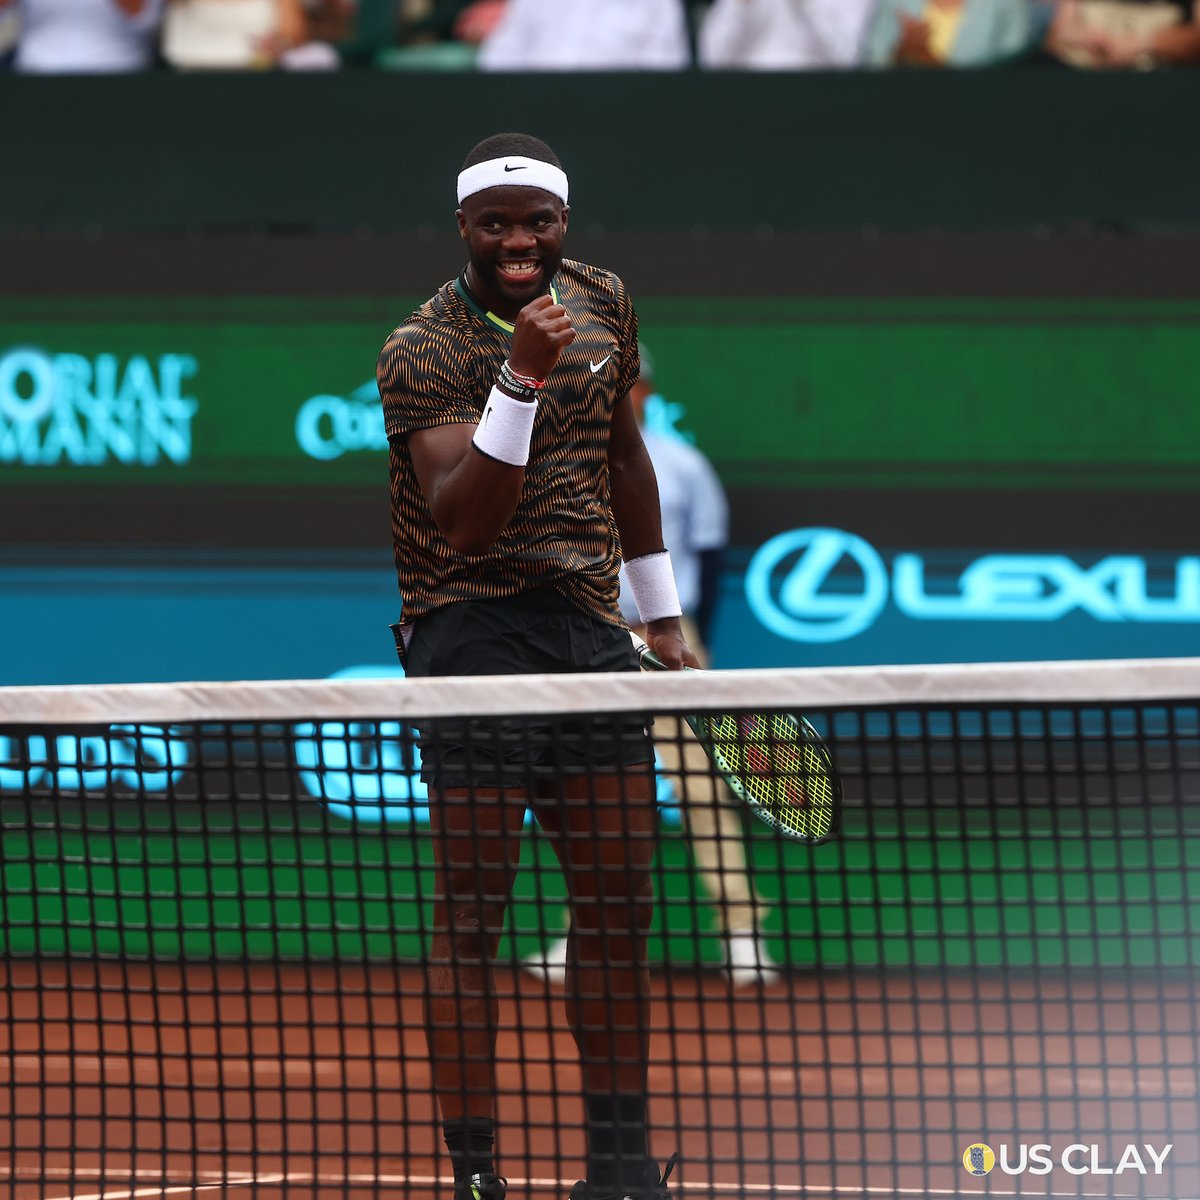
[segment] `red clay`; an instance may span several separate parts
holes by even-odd
[[[720,975],[657,976],[652,1072],[654,1147],[661,1158],[678,1148],[686,1197],[1004,1195],[1200,1197],[1200,1073],[1195,982],[865,975],[797,975],[767,991],[731,994]],[[209,1195],[228,1200],[434,1199],[451,1195],[432,1181],[449,1167],[440,1149],[421,1025],[421,975],[411,966],[133,965],[55,962],[0,963],[0,1142],[15,1152],[0,1161],[0,1196],[34,1200]],[[522,973],[499,972],[503,1025],[498,1054],[501,1167],[514,1181],[509,1197],[562,1195],[579,1174],[582,1151],[579,1075],[560,997]],[[962,1151],[973,1142],[1098,1145],[1098,1165],[1116,1166],[1127,1143],[1174,1144],[1163,1175],[1004,1175],[974,1180],[961,1166]]]

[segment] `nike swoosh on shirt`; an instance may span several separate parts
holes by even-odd
[[[589,359],[589,366],[591,373],[595,374],[599,372],[612,356],[611,353],[598,363],[592,363]]]

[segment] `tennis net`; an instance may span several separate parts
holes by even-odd
[[[410,681],[400,679],[0,689],[0,1146],[0,1195],[81,1200],[216,1193],[232,1198],[451,1197],[450,1169],[437,1117],[424,1009],[435,991],[495,1037],[499,1167],[514,1196],[563,1196],[584,1171],[583,1086],[598,1031],[585,1028],[582,1065],[566,1005],[629,987],[618,939],[566,985],[537,958],[566,931],[568,887],[551,838],[526,821],[519,864],[485,815],[497,806],[484,790],[463,800],[479,844],[444,848],[513,874],[513,900],[497,933],[491,993],[481,1008],[473,974],[430,983],[421,967],[435,943],[435,837],[414,729],[434,740],[492,728],[518,775],[535,747],[553,760],[577,739],[652,722],[659,763],[647,963],[653,1000],[636,1033],[649,1041],[652,1148],[682,1156],[671,1186],[692,1197],[1032,1195],[1200,1197],[1200,659],[1131,662]],[[825,740],[845,786],[840,836],[816,848],[787,841],[742,811],[703,823],[724,793],[690,749],[671,775],[686,713],[802,711]],[[641,834],[595,828],[606,865]],[[569,787],[581,804],[604,808],[598,776],[579,773]],[[631,766],[616,773],[631,786],[647,781]],[[764,958],[728,963],[749,944]]]

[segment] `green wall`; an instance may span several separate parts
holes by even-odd
[[[0,75],[0,111],[21,116],[6,124],[0,236],[28,229],[109,231],[208,229],[301,233],[335,230],[414,230],[444,222],[453,206],[452,182],[469,147],[498,128],[527,129],[554,144],[570,173],[576,220],[608,230],[854,230],[995,230],[1095,226],[1156,230],[1196,228],[1200,206],[1200,174],[1187,168],[1188,148],[1200,144],[1200,115],[1192,72],[1086,74],[1048,66],[1027,65],[991,71],[926,72],[501,75],[344,72],[333,75],[147,75],[110,78],[29,78]]]

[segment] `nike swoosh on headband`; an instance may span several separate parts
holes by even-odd
[[[504,167],[506,173],[514,171],[522,170],[526,170],[528,168],[524,166],[510,166],[506,164]]]

